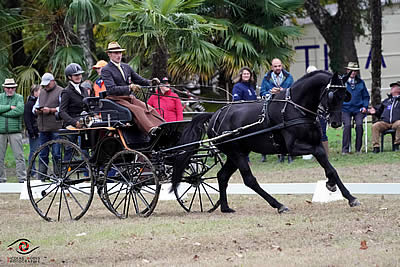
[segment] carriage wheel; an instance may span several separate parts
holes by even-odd
[[[217,171],[221,168],[223,161],[215,148],[210,149],[199,153],[193,156],[192,157],[189,164],[185,170],[180,185],[174,192],[178,202],[185,211],[190,212],[206,212],[204,211],[210,212],[215,210],[219,204],[219,191],[216,185],[217,181]]]
[[[106,203],[106,207],[115,214],[118,218],[127,218],[132,210],[139,216],[147,217],[152,213],[157,203],[161,187],[159,180],[155,173],[153,166],[146,156],[139,152],[131,150],[125,150],[119,152],[113,156],[107,165],[104,171],[104,176],[103,183],[99,188],[101,191],[101,196]]]
[[[65,218],[76,220],[80,219],[87,211],[93,198],[94,190],[94,186],[92,172],[88,159],[81,149],[75,144],[66,140],[59,139],[50,141],[42,145],[33,155],[27,171],[27,187],[30,200],[37,213],[47,221],[59,221]],[[50,152],[47,160],[40,155],[46,151]],[[34,169],[32,164],[36,161],[42,163]]]

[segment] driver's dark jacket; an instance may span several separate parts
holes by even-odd
[[[398,120],[400,120],[400,96],[394,97],[390,96],[384,100],[381,104],[374,107],[376,111],[376,116],[380,118],[380,120],[389,123],[393,123]]]
[[[63,123],[64,127],[70,125],[75,126],[77,121],[79,120],[81,114],[84,109],[83,99],[88,96],[87,90],[80,86],[81,93],[80,95],[70,82],[68,86],[62,90],[61,95],[60,113],[60,117],[63,119]]]
[[[129,95],[131,91],[129,87],[130,84],[137,84],[143,86],[148,86],[151,82],[137,74],[129,65],[124,63],[119,63],[124,73],[125,80],[120,71],[114,63],[110,62],[101,70],[101,75],[105,85],[106,89],[108,95],[114,95],[118,96],[123,95]]]

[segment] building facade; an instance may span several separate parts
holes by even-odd
[[[382,98],[386,98],[389,88],[389,84],[400,79],[400,0],[394,0],[391,5],[383,5],[382,10],[383,15],[382,24],[382,67],[381,72]],[[303,76],[308,66],[313,65],[320,69],[329,70],[328,47],[324,39],[310,19],[307,18],[302,21],[304,28],[304,34],[302,38],[293,42],[293,48],[296,50],[294,62],[290,65],[290,71],[296,80]],[[370,91],[371,83],[371,65],[370,50],[371,36],[369,31],[365,28],[366,36],[356,40],[356,46],[358,58],[360,66],[360,74]],[[329,10],[334,13],[335,6],[331,6]]]

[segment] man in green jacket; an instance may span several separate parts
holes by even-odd
[[[5,92],[0,93],[0,182],[6,182],[7,180],[5,171],[4,160],[8,142],[9,142],[15,158],[16,164],[16,175],[20,183],[24,182],[26,178],[26,168],[23,150],[22,139],[22,124],[24,108],[24,101],[22,95],[14,93],[16,92],[17,85],[13,79],[5,79],[5,81],[2,85]]]

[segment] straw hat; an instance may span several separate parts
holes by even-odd
[[[106,51],[106,52],[110,53],[111,52],[122,52],[126,50],[127,49],[122,49],[120,45],[117,42],[113,41],[115,42],[110,42],[108,45],[108,47]]]
[[[96,69],[101,68],[107,65],[108,64],[105,60],[101,60],[97,62],[96,65],[95,65],[91,68]]]
[[[10,79],[5,79],[4,83],[2,85],[3,87],[10,88],[16,87],[19,85],[17,84],[16,84],[13,78],[8,78]]]
[[[354,71],[360,70],[359,66],[357,62],[348,62],[348,64],[346,68],[347,69],[352,70],[356,70]]]

